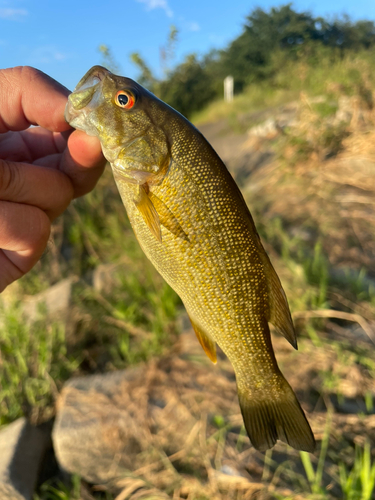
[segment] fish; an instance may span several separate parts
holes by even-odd
[[[279,439],[296,449],[311,452],[315,449],[314,435],[294,392],[279,369],[272,346],[269,323],[297,350],[297,341],[286,296],[280,281],[262,244],[249,210],[238,187],[222,161],[202,134],[182,115],[131,79],[113,74],[103,66],[93,66],[83,77],[69,96],[65,114],[66,121],[73,127],[99,138],[104,155],[112,167],[113,175],[134,232],[142,249],[157,270],[181,298],[200,344],[211,361],[217,362],[216,343],[232,363],[235,374],[239,401],[245,427],[252,446],[262,451],[272,448]]]

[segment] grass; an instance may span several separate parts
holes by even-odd
[[[369,500],[373,498],[373,494],[375,490],[375,463],[372,459],[371,452],[370,443],[366,440],[363,447],[356,445],[350,466],[341,461],[332,476],[329,471],[333,469],[326,467],[326,462],[330,438],[332,421],[331,420],[332,414],[328,413],[327,420],[322,441],[315,467],[310,454],[304,452],[300,452],[300,457],[307,480],[312,494],[302,498],[316,499],[323,500],[332,498],[332,480],[337,481],[340,487],[341,491],[339,498],[346,500]],[[266,454],[265,459],[265,469],[268,477],[273,475],[269,472],[269,468],[274,469],[276,465],[270,458],[271,454]],[[276,494],[276,498],[286,500],[293,497]],[[303,479],[294,477],[294,483],[298,482],[303,486]],[[324,476],[328,476],[324,481]]]
[[[371,500],[373,497],[373,493],[375,490],[375,463],[372,459],[371,454],[370,442],[366,441],[363,450],[358,445],[355,450],[355,460],[350,471],[344,463],[340,463],[340,483],[344,496],[344,500]]]
[[[323,495],[327,492],[323,486],[323,475],[326,457],[329,443],[329,439],[331,423],[331,415],[328,411],[327,415],[327,419],[318,459],[316,470],[315,471],[311,461],[310,454],[306,452],[300,452],[300,457],[305,470],[306,476],[310,485],[311,491],[314,494]]]
[[[175,340],[177,332],[177,316],[180,305],[180,300],[170,287],[157,276],[149,263],[142,259],[130,268],[122,265],[112,276],[113,283],[108,291],[97,291],[92,287],[85,284],[78,286],[74,293],[73,301],[76,305],[77,315],[76,337],[83,339],[80,348],[90,351],[90,346],[103,345],[103,352],[106,348],[107,361],[105,363],[98,361],[100,369],[122,368],[135,363],[146,360],[151,356],[160,355]]]
[[[267,221],[267,224],[258,223],[258,228],[259,232],[266,244],[267,248],[271,248],[278,253],[279,257],[278,261],[287,275],[288,282],[286,286],[288,290],[288,297],[292,311],[296,311],[308,309],[317,309],[326,308],[328,305],[327,293],[330,282],[330,267],[326,256],[323,250],[321,242],[318,240],[312,248],[310,241],[306,241],[303,237],[303,227],[298,235],[291,236],[282,219],[277,217]]]
[[[71,486],[67,485],[60,481],[52,485],[50,481],[46,482],[41,486],[40,490],[40,494],[35,494],[32,500],[81,500],[81,478],[75,474],[71,478]]]
[[[0,426],[11,422],[26,413],[33,420],[45,420],[54,414],[54,403],[59,389],[64,381],[68,379],[77,368],[80,362],[79,355],[73,356],[67,354],[67,344],[64,324],[57,322],[52,322],[45,319],[38,321],[31,326],[22,321],[19,306],[1,313],[0,343]]]
[[[192,121],[197,124],[225,119],[235,122],[244,119],[244,114],[251,113],[282,105],[298,99],[302,91],[312,97],[324,95],[328,97],[328,102],[313,104],[314,111],[321,117],[325,118],[333,115],[337,107],[337,94],[338,90],[345,95],[351,96],[358,94],[366,100],[371,99],[369,91],[374,85],[374,63],[371,52],[365,52],[347,55],[341,59],[337,58],[333,61],[322,53],[317,64],[309,64],[304,61],[297,61],[283,60],[282,55],[276,53],[274,66],[279,68],[274,75],[260,84],[252,84],[242,93],[235,96],[232,103],[227,103],[221,100],[215,101],[203,110],[193,115]],[[275,64],[278,59],[278,66]]]

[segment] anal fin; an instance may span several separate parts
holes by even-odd
[[[144,221],[152,233],[159,242],[162,242],[162,237],[160,223],[160,219],[157,211],[143,185],[139,185],[139,196],[137,200],[133,200],[142,217]]]
[[[192,324],[193,328],[200,343],[203,349],[210,360],[215,364],[217,363],[216,348],[216,343],[203,331],[201,327],[197,325],[195,321],[194,322],[189,314],[189,318]]]

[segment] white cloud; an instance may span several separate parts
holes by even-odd
[[[187,29],[191,31],[199,31],[201,29],[199,24],[196,22],[191,22],[187,23]]]
[[[222,35],[214,34],[216,33],[212,33],[208,35],[208,37],[209,41],[214,43],[217,44],[222,44],[225,40],[223,36]]]
[[[28,11],[25,9],[5,8],[0,8],[0,18],[9,20],[16,21],[24,20],[27,15],[28,15]]]
[[[168,17],[173,17],[173,13],[169,6],[167,2],[167,0],[136,0],[140,3],[142,3],[146,5],[146,9],[149,10],[153,10],[159,8],[163,9]]]
[[[67,55],[58,50],[55,46],[51,45],[47,45],[45,46],[41,46],[34,49],[31,54],[29,58],[30,64],[47,64],[56,61],[62,61],[66,59]]]

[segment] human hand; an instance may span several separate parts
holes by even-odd
[[[39,259],[47,245],[52,221],[66,209],[72,199],[88,192],[94,187],[104,168],[105,163],[98,139],[87,135],[80,131],[73,131],[64,119],[64,111],[69,91],[58,83],[40,71],[27,67],[0,70],[0,293],[9,284],[30,270]],[[28,128],[31,124],[38,127]]]

